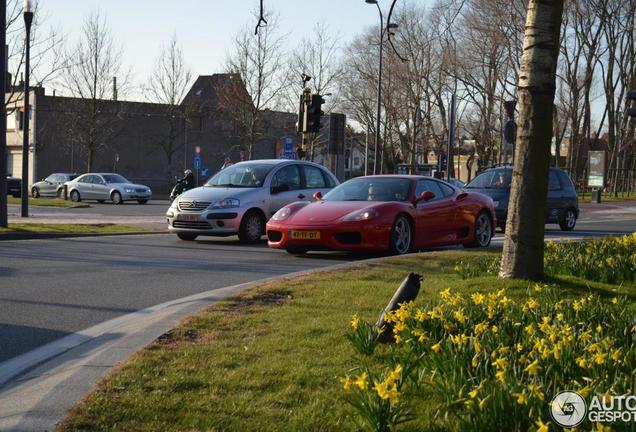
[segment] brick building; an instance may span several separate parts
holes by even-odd
[[[54,172],[87,172],[88,158],[92,159],[91,172],[115,171],[136,182],[147,184],[157,193],[165,193],[170,187],[174,177],[187,168],[193,169],[195,148],[199,146],[203,168],[208,168],[209,176],[218,170],[227,155],[235,162],[247,156],[248,138],[236,118],[224,106],[218,94],[223,88],[230,87],[245,90],[239,77],[233,74],[218,74],[209,76],[199,76],[179,107],[151,103],[111,100],[92,100],[46,95],[43,87],[33,88],[30,97],[30,122],[29,185]],[[252,152],[252,159],[275,158],[275,142],[281,137],[294,131],[295,114],[267,111],[259,112]],[[15,93],[8,107],[7,136],[7,171],[20,178],[22,169],[22,120],[23,105],[21,93]]]

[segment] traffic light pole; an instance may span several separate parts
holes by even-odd
[[[302,135],[301,148],[297,149],[298,155],[299,160],[306,160],[307,152],[308,138],[309,134],[308,129],[308,114],[309,108],[311,101],[311,90],[309,87],[305,87],[303,91],[302,100],[303,107],[302,114],[302,126],[301,131]]]

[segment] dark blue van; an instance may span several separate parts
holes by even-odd
[[[570,231],[574,229],[579,214],[578,199],[574,185],[565,171],[557,168],[551,167],[549,171],[549,178],[546,223],[558,223],[561,229],[565,231]],[[485,194],[493,199],[497,220],[501,229],[505,230],[512,175],[512,166],[498,166],[484,171],[479,174],[468,184],[464,188],[465,190]]]

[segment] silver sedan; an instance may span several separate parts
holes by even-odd
[[[99,202],[111,201],[115,204],[120,204],[126,201],[137,200],[140,204],[144,204],[153,196],[150,188],[144,185],[136,184],[130,182],[121,175],[114,173],[88,173],[82,175],[71,181],[65,183],[68,195],[72,201],[78,202],[82,200],[96,200]]]
[[[198,235],[215,236],[227,236],[238,234],[240,240],[245,243],[253,243],[259,241],[264,233],[267,220],[281,208],[292,202],[311,200],[314,193],[319,192],[323,194],[338,184],[337,178],[323,166],[305,161],[279,160],[256,160],[235,164],[221,171],[211,178],[204,186],[187,191],[176,199],[166,213],[169,231],[175,233],[182,240],[194,240]]]

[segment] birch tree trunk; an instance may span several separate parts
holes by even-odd
[[[503,253],[499,277],[504,278],[518,278],[536,280],[543,278],[543,257],[545,220],[546,212],[551,140],[552,136],[553,106],[556,84],[556,71],[559,52],[560,33],[563,9],[563,0],[529,0],[523,50],[518,85],[519,113],[513,174]]]

